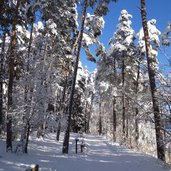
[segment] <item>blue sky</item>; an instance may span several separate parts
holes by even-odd
[[[103,30],[103,34],[100,38],[101,41],[104,45],[106,47],[108,46],[108,42],[109,40],[113,35],[116,29],[116,25],[118,24],[118,18],[122,9],[126,9],[131,15],[133,15],[132,23],[132,27],[135,31],[137,33],[140,29],[142,25],[141,24],[140,4],[140,0],[119,0],[117,1],[119,2],[115,3],[114,2],[109,4],[109,13],[104,17],[105,23],[105,27]],[[147,16],[148,20],[152,19],[153,18],[157,20],[156,24],[158,29],[162,32],[164,31],[169,21],[171,21],[171,17],[170,13],[171,7],[171,0],[146,0],[147,10]],[[84,53],[82,53],[81,58],[83,65],[88,67],[89,71],[93,71],[96,66],[97,65],[93,63],[88,61],[87,60]],[[162,66],[167,63],[167,59],[160,52],[158,58]],[[171,53],[171,47],[170,47],[166,50]]]

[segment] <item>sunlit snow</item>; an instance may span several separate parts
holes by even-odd
[[[29,145],[29,153],[25,154],[17,153],[19,154],[9,153],[5,152],[5,141],[0,141],[1,154],[0,159],[0,171],[24,171],[32,165],[34,164],[38,164],[41,171],[95,171],[149,171],[170,171],[163,163],[156,159],[151,156],[129,150],[123,147],[118,144],[114,144],[107,140],[103,137],[99,136],[88,135],[84,135],[84,140],[86,146],[83,153],[80,152],[80,148],[78,145],[78,152],[79,153],[75,154],[75,139],[78,135],[73,133],[70,140],[70,150],[68,155],[61,154],[63,135],[58,143],[55,140],[55,134],[46,135],[44,139],[42,138],[39,139],[34,136],[31,137]]]

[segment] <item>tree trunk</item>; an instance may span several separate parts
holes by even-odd
[[[84,26],[86,14],[88,2],[88,0],[84,0],[84,5],[82,17],[82,21],[80,35],[78,43],[78,48],[76,56],[76,60],[75,63],[73,76],[72,83],[70,98],[69,104],[68,117],[68,122],[64,138],[63,147],[62,152],[64,153],[68,153],[69,147],[70,130],[71,124],[71,119],[73,103],[75,87],[77,73],[79,60],[80,60],[80,53],[82,44],[82,40],[83,36]]]
[[[116,99],[114,95],[113,100],[113,141],[116,142],[116,127],[117,123],[116,116]]]
[[[58,124],[57,131],[56,140],[59,141],[61,128],[61,123],[60,120]]]
[[[7,130],[6,147],[6,151],[12,151],[12,113],[13,97],[12,98],[13,92],[14,74],[14,65],[15,55],[16,37],[16,26],[18,22],[18,14],[19,4],[20,0],[18,0],[16,5],[15,14],[14,19],[13,17],[12,28],[11,42],[10,47],[9,63],[8,67],[9,73],[8,92],[8,104],[7,121]]]
[[[125,56],[125,52],[123,52],[122,67],[122,136],[125,142],[126,125],[125,124],[126,117],[125,114],[125,91],[124,93],[125,89],[125,60],[124,62],[125,58],[124,60]]]
[[[137,106],[135,109],[135,141],[137,145],[138,148],[139,131],[138,124],[139,124],[138,119],[139,110]],[[136,98],[138,98],[138,89],[139,83],[140,69],[140,62],[138,62],[137,75],[137,77],[135,85],[135,90]]]
[[[137,119],[139,112],[139,110],[136,106],[135,113],[135,141],[137,145],[138,148],[138,146],[139,132],[139,127],[138,126],[139,122],[138,121],[138,117]]]
[[[117,125],[116,112],[116,98],[114,94],[113,95],[112,103],[113,111],[112,109],[113,113],[113,117],[112,115],[113,119],[113,124],[112,122],[113,126],[113,141],[116,142],[116,129]],[[116,59],[114,56],[113,60],[113,64],[114,68],[113,66],[114,78],[115,80],[114,85],[117,86],[117,82],[116,79],[117,81],[117,76],[116,63]]]
[[[88,117],[87,119],[88,113],[88,102],[86,102],[85,107],[84,120],[84,132],[87,133],[87,125]]]
[[[21,135],[21,139],[22,145],[23,153],[28,153],[28,143],[30,132],[30,123],[31,119],[34,114],[34,107],[32,105],[33,96],[34,88],[34,83],[33,81],[31,85],[28,85],[28,81],[29,82],[27,77],[26,76],[26,80],[25,80],[27,85],[25,85],[24,99],[25,101],[25,116],[23,118],[23,122],[25,125],[23,129],[23,131]],[[28,62],[27,65],[26,71],[29,72],[29,61],[26,62]],[[30,36],[30,41],[29,43],[31,48],[31,44],[30,42],[32,42],[32,35],[30,35],[31,37]],[[30,57],[30,53],[28,49],[28,61]],[[32,31],[31,32],[30,34],[32,34]],[[30,29],[32,30],[32,28]]]
[[[28,97],[29,90],[31,94],[32,90],[28,84],[29,83],[28,76],[27,74],[26,76],[25,84],[26,82],[24,95],[25,101],[25,116],[23,117],[27,118],[22,122],[27,122],[24,124],[26,124],[24,129],[24,133],[22,134],[24,134],[21,140],[23,143],[23,151],[24,153],[28,153],[28,142],[30,131],[30,117],[29,119],[30,112],[29,107],[30,109],[30,104],[28,103],[31,103],[32,97]],[[26,71],[28,75],[29,69],[29,64],[30,66],[29,60],[30,62],[30,55],[32,42],[33,30],[33,22],[32,20],[31,27],[30,35],[29,44],[28,51],[27,62],[27,66]]]
[[[24,148],[24,153],[28,153],[28,145],[30,132],[30,122],[28,119],[26,127],[26,137],[25,142],[24,145],[25,143]]]
[[[126,120],[126,125],[125,132],[126,130],[126,135],[125,135],[128,140],[129,136],[129,118],[127,113]],[[127,109],[129,109],[129,99],[125,102],[127,102]],[[131,127],[131,126],[130,125],[130,127]]]
[[[28,46],[28,57],[27,58],[28,61],[27,61],[27,71],[29,71],[29,65],[31,64],[29,62],[30,61],[30,53],[31,53],[32,40],[33,40],[33,29],[34,27],[33,27],[33,24],[34,24],[34,19],[31,20],[31,30],[30,30],[29,46]],[[34,17],[33,17],[34,18]]]
[[[99,108],[99,130],[98,131],[100,136],[102,133],[102,120],[101,107],[101,99],[100,97]]]
[[[2,130],[3,124],[3,120],[4,116],[3,111],[3,83],[4,77],[3,79],[4,71],[4,52],[5,46],[6,32],[4,32],[3,37],[3,42],[1,50],[1,54],[0,67],[0,135]]]
[[[90,110],[87,117],[87,133],[91,132],[90,131],[90,122],[92,110],[93,104],[94,94],[92,92],[91,99]]]
[[[65,83],[62,94],[62,100],[60,105],[60,109],[58,110],[60,110],[59,123],[58,122],[56,133],[57,133],[56,136],[56,140],[59,141],[61,129],[61,123],[60,119],[61,121],[61,116],[64,112],[65,110],[65,106],[64,105],[66,96],[67,84],[68,80],[68,76],[66,73],[65,82]]]
[[[28,121],[27,119],[24,127],[23,132],[21,136],[22,149],[23,153],[28,153],[28,144],[30,132],[30,121],[28,118]]]
[[[0,3],[0,15],[1,17],[4,12],[5,8],[4,9],[4,4],[6,0],[1,0]],[[0,21],[0,22],[4,22],[2,21]]]
[[[151,57],[150,48],[150,40],[149,35],[147,22],[146,15],[146,5],[145,0],[141,0],[141,10],[142,24],[144,32],[145,43],[146,47],[147,65],[148,69],[149,79],[151,91],[152,101],[154,114],[155,126],[156,134],[157,152],[157,157],[162,160],[165,161],[165,155],[163,137],[163,132],[161,128],[161,119],[159,107],[159,102],[157,96],[158,93],[157,90],[155,79],[155,71],[152,66],[153,65],[153,61]]]

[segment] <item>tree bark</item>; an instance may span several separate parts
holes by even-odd
[[[24,145],[24,153],[28,153],[28,145],[29,141],[30,129],[30,122],[28,119],[26,126],[26,137]]]
[[[29,42],[28,51],[27,60],[26,58],[27,62],[26,71],[27,73],[25,79],[25,84],[26,82],[24,95],[25,101],[25,117],[24,115],[25,119],[22,121],[25,122],[25,126],[22,134],[24,135],[22,136],[21,140],[23,143],[23,151],[24,153],[28,153],[28,143],[30,132],[30,117],[29,119],[30,112],[29,107],[30,109],[30,104],[28,103],[31,103],[32,97],[28,97],[29,90],[31,94],[32,90],[28,84],[29,82],[28,77],[30,62],[29,64],[30,58],[31,48],[33,36],[33,26],[34,20],[31,20],[31,28]]]
[[[21,0],[18,0],[16,5],[14,19],[13,17],[12,28],[11,42],[10,47],[9,63],[8,67],[9,73],[8,92],[8,104],[7,121],[7,130],[6,147],[6,151],[12,151],[12,113],[13,97],[12,98],[13,92],[14,74],[14,65],[15,55],[16,37],[16,26],[18,22],[18,12],[20,1]]]
[[[0,133],[1,135],[1,131],[3,126],[3,120],[4,116],[3,111],[3,83],[4,77],[3,79],[4,75],[3,77],[4,73],[4,52],[5,46],[6,32],[4,32],[3,37],[3,42],[1,52],[0,67]]]
[[[114,95],[113,100],[113,141],[116,142],[116,127],[117,123],[116,116],[116,98]]]
[[[139,131],[138,125],[139,121],[138,123],[138,118],[139,110],[137,106],[135,109],[135,141],[137,145],[138,148]],[[138,62],[137,75],[137,77],[135,85],[135,89],[136,99],[138,96],[138,88],[139,84],[140,70],[140,62]]]
[[[99,108],[99,130],[98,131],[100,136],[102,133],[102,119],[101,106],[101,99],[100,97]]]
[[[88,102],[86,102],[85,107],[84,120],[84,132],[87,133],[87,123],[88,117],[87,119],[88,115],[88,106],[89,108]]]
[[[57,131],[56,140],[59,141],[61,128],[61,123],[60,120],[58,124]]]
[[[87,121],[87,133],[91,132],[90,131],[90,122],[92,110],[93,104],[94,95],[92,91],[91,100],[90,107],[90,111],[88,112]]]
[[[116,142],[116,129],[117,125],[116,110],[116,97],[117,96],[113,95],[112,104],[112,106],[113,110],[112,108],[113,116],[112,114],[113,121],[112,125],[113,123],[113,141]],[[116,79],[117,81],[117,76],[116,63],[116,59],[114,56],[113,61],[113,66],[114,78],[115,80],[114,85],[117,86],[117,82]]]
[[[124,62],[125,58],[124,60],[125,56],[125,52],[123,52],[122,67],[122,135],[125,142],[126,125],[125,124],[126,117],[125,114],[125,91],[124,93],[125,89],[125,60]]]
[[[4,8],[5,0],[1,0],[0,3],[0,16],[2,16],[2,14],[3,14],[5,9]],[[1,22],[1,21],[0,20],[0,22]]]
[[[56,136],[56,140],[59,141],[61,129],[61,120],[60,122],[61,118],[61,114],[64,114],[65,108],[65,104],[64,106],[66,95],[67,86],[68,78],[68,74],[66,74],[65,78],[65,82],[62,94],[62,101],[61,102],[59,112],[60,110],[60,114],[59,118],[60,116],[59,120],[59,124],[58,122],[56,133],[57,133]]]
[[[82,21],[80,35],[78,43],[78,48],[76,56],[76,60],[75,63],[73,76],[71,90],[69,105],[68,116],[68,122],[64,138],[63,147],[62,152],[64,153],[68,153],[69,149],[69,141],[70,135],[71,119],[72,111],[74,95],[76,79],[78,67],[78,65],[80,58],[80,53],[82,44],[82,40],[83,36],[84,26],[86,14],[88,2],[88,0],[84,0],[84,4],[82,17]]]
[[[152,101],[153,107],[154,116],[155,124],[156,135],[157,151],[157,157],[162,160],[165,161],[165,155],[163,137],[163,132],[161,128],[161,119],[159,107],[159,102],[157,96],[158,93],[157,90],[155,78],[155,71],[152,66],[153,65],[153,61],[151,57],[150,48],[150,39],[149,35],[147,22],[146,15],[146,4],[145,0],[141,0],[141,10],[142,24],[144,32],[144,36],[146,49],[147,65],[149,77],[150,86],[151,90]]]
[[[129,134],[129,118],[127,113],[126,120],[126,125],[125,132],[125,136],[128,140]],[[129,99],[126,100],[127,106],[126,104],[128,110],[129,108]],[[131,127],[131,126],[130,125],[130,127]]]

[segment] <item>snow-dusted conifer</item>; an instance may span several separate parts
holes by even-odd
[[[115,58],[115,59],[117,62],[120,69],[121,69],[118,74],[122,75],[121,76],[121,87],[119,88],[121,92],[122,96],[122,122],[123,125],[122,126],[123,138],[126,134],[126,133],[128,125],[126,125],[126,118],[129,118],[127,117],[125,112],[126,108],[125,92],[126,94],[128,90],[130,93],[132,88],[130,80],[131,82],[131,76],[133,73],[132,74],[131,68],[134,66],[135,62],[135,48],[134,41],[135,37],[134,35],[134,31],[131,26],[131,22],[130,18],[132,18],[132,14],[131,16],[126,10],[122,10],[119,19],[119,24],[117,25],[117,29],[109,43],[110,47],[106,54],[109,58]]]
[[[161,39],[162,37],[162,44],[168,46],[170,45],[170,40],[169,36],[171,31],[171,22],[169,22],[168,25],[165,30],[162,34]]]

